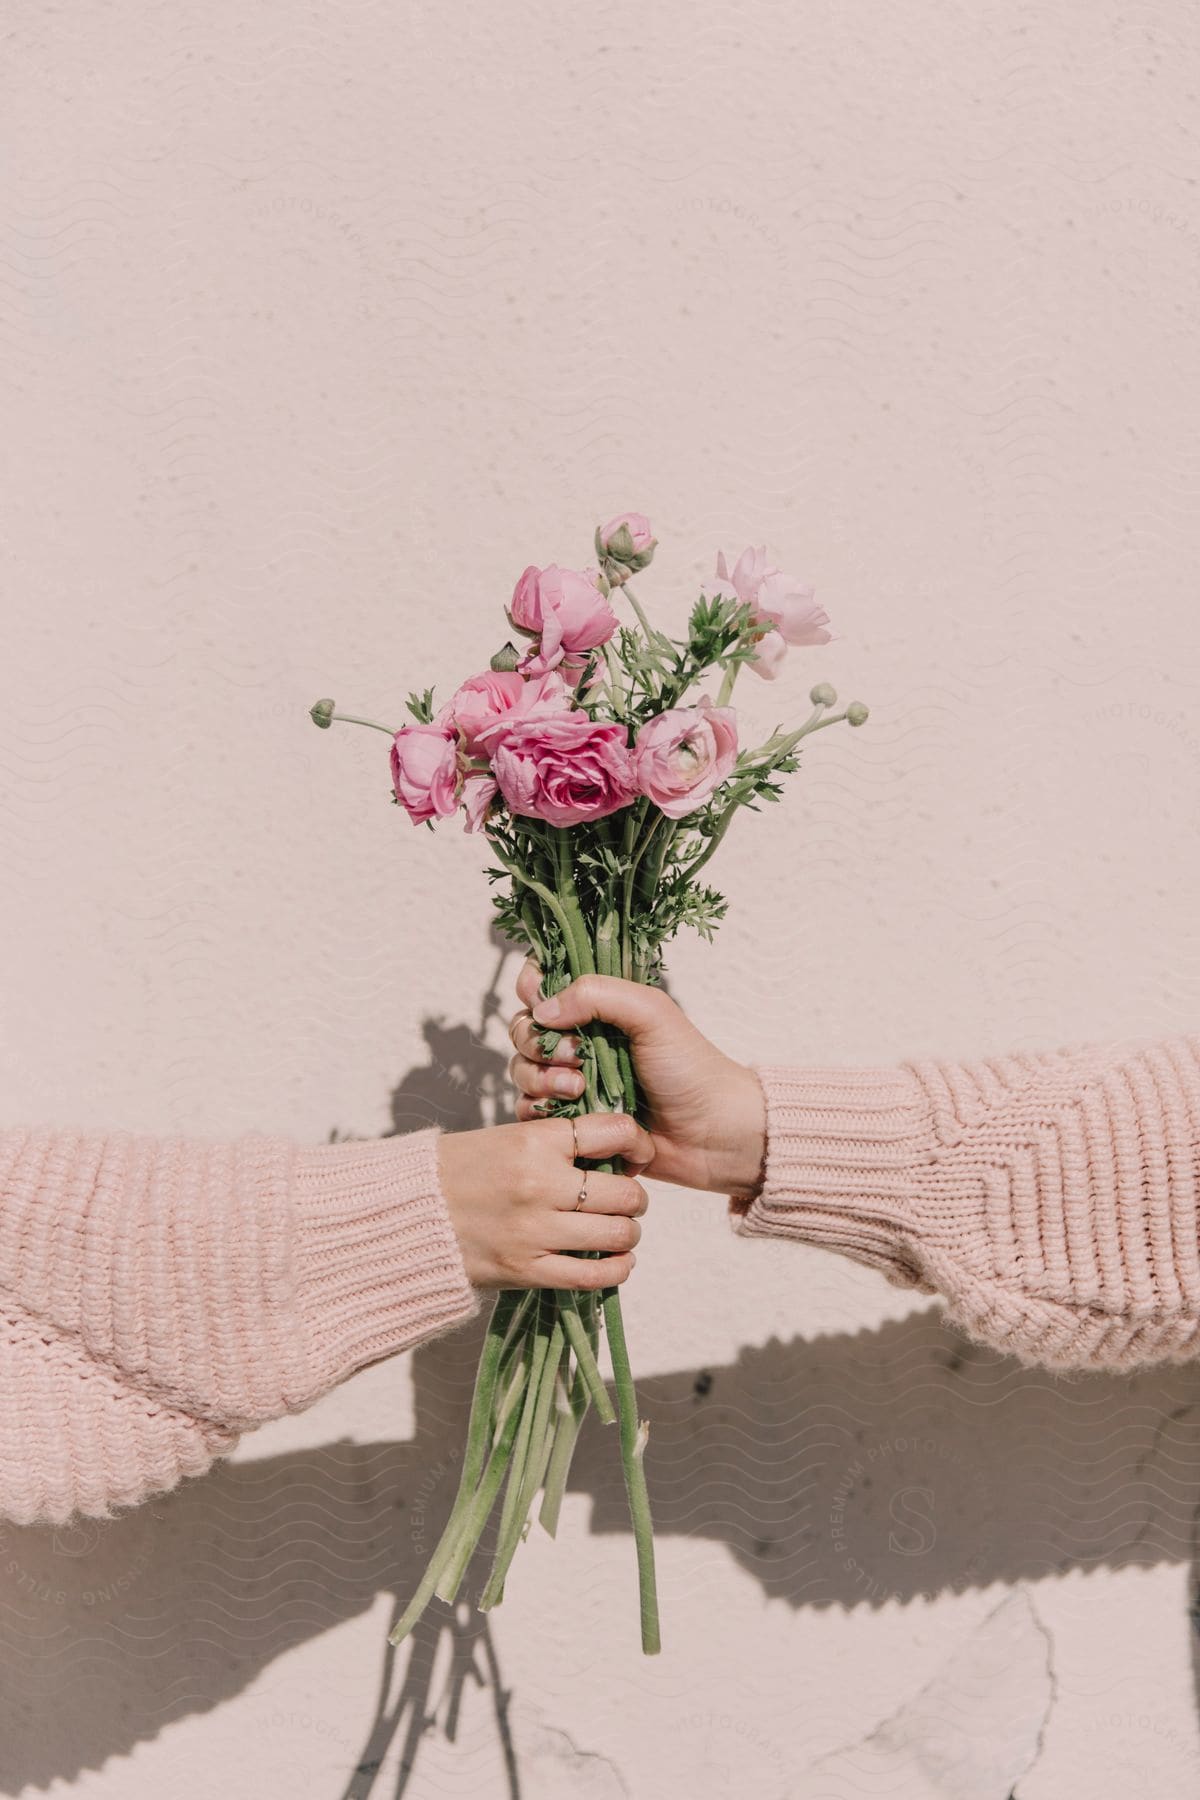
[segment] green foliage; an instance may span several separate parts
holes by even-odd
[[[415,691],[410,694],[406,702],[407,709],[417,722],[427,724],[433,722],[433,701],[434,689],[430,686],[419,696]]]

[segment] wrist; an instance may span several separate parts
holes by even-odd
[[[762,1182],[765,1162],[767,1113],[763,1089],[754,1069],[731,1063],[728,1080],[721,1082],[724,1091],[721,1109],[721,1143],[711,1157],[710,1190],[727,1195],[734,1201],[748,1203],[758,1191]]]

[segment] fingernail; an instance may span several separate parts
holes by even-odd
[[[573,1062],[579,1057],[579,1045],[577,1040],[570,1036],[561,1036],[554,1047],[551,1058],[555,1062]]]
[[[565,1097],[576,1097],[582,1093],[584,1085],[582,1076],[572,1072],[562,1072],[554,1074],[551,1084],[554,1092]]]
[[[561,1016],[562,1010],[561,1001],[555,996],[537,1000],[532,1009],[532,1015],[536,1024],[554,1024]]]

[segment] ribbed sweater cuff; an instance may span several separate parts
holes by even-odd
[[[295,1256],[301,1324],[309,1347],[314,1396],[325,1391],[357,1369],[459,1324],[478,1311],[482,1297],[469,1281],[440,1182],[436,1129],[393,1138],[299,1149],[295,1166]]]
[[[756,1071],[766,1102],[766,1149],[763,1181],[751,1201],[730,1199],[728,1215],[738,1235],[788,1237],[835,1250],[880,1270],[896,1285],[933,1290],[922,1275],[918,1213],[918,1173],[930,1160],[932,1122],[929,1103],[914,1074],[905,1068],[843,1069],[758,1067]]]

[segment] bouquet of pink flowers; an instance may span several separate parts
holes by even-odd
[[[730,571],[723,557],[690,614],[686,638],[674,639],[652,626],[630,587],[630,577],[649,566],[657,543],[644,516],[627,512],[595,531],[596,569],[529,566],[516,584],[507,616],[524,649],[508,643],[435,714],[432,689],[408,699],[414,722],[398,730],[341,714],[327,698],[310,710],[321,728],[336,718],[388,732],[394,798],[416,825],[464,812],[467,831],[483,831],[499,866],[490,871],[501,928],[539,962],[547,994],[590,971],[653,984],[660,976],[663,946],[684,925],[709,938],[727,906],[721,895],[699,879],[739,809],[780,797],[779,776],[795,769],[801,739],[840,720],[861,726],[868,709],[857,701],[835,714],[836,693],[825,683],[811,689],[812,716],[751,749],[741,749],[730,697],[742,666],[772,680],[791,646],[829,642],[828,620],[809,586],[768,565],[765,549],[746,550]],[[495,1303],[478,1369],[459,1489],[445,1531],[391,1641],[400,1642],[435,1595],[452,1603],[503,1488],[493,1565],[479,1604],[496,1605],[540,1492],[539,1522],[553,1536],[578,1431],[590,1405],[618,1431],[637,1556],[643,1650],[653,1654],[660,1645],[651,1518],[643,1462],[649,1427],[639,1420],[617,1286],[599,1291],[502,1291]],[[568,1118],[582,1112],[639,1110],[639,1090],[626,1043],[599,1023],[583,1033],[584,1096],[548,1109]],[[602,1331],[611,1360],[615,1409],[597,1363]],[[716,670],[721,675],[716,698],[695,689]],[[633,622],[623,623],[613,602],[627,603]]]

